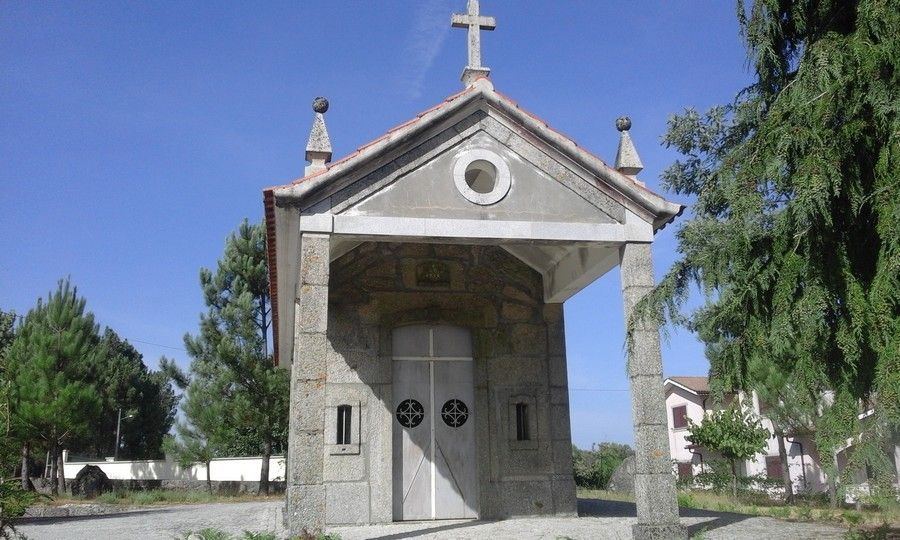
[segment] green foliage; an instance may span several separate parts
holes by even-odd
[[[697,508],[698,504],[691,492],[679,491],[677,494],[677,503],[680,508]]]
[[[625,458],[634,454],[633,450],[628,445],[608,442],[598,444],[598,448],[590,450],[581,450],[573,445],[573,466],[576,485],[580,487],[595,489],[606,489],[612,474]]]
[[[174,380],[187,388],[183,410],[189,424],[178,425],[179,442],[187,447],[181,455],[200,454],[208,456],[263,454],[263,470],[273,450],[286,447],[288,420],[289,381],[287,372],[274,367],[268,349],[268,336],[271,318],[265,248],[265,230],[262,224],[251,225],[245,220],[227,240],[224,254],[215,272],[201,268],[200,280],[208,311],[201,316],[199,336],[185,335],[186,348],[193,359],[189,375],[182,373],[170,361],[163,364]],[[268,489],[268,476],[261,470],[260,492]]]
[[[33,504],[44,497],[43,495],[21,489],[19,483],[15,481],[4,481],[0,480],[0,538],[18,538],[18,535],[13,524],[13,520],[24,515],[25,511]]]
[[[737,497],[738,482],[737,463],[752,458],[764,449],[771,433],[760,425],[760,420],[748,411],[742,410],[739,405],[733,404],[728,408],[715,411],[707,415],[699,425],[688,419],[688,428],[690,435],[686,438],[694,444],[716,452],[730,462],[731,470],[733,496]]]
[[[17,445],[15,440],[11,435],[11,414],[10,405],[12,386],[11,374],[7,367],[7,360],[8,352],[15,335],[15,313],[0,310],[0,434],[4,435],[0,439],[0,482],[6,474],[14,469],[17,452]]]
[[[52,457],[57,455],[65,443],[88,432],[91,420],[100,410],[100,402],[94,387],[88,382],[91,364],[97,353],[93,344],[99,330],[91,313],[85,311],[86,300],[78,296],[76,289],[66,280],[60,282],[56,291],[50,294],[46,303],[40,298],[36,307],[27,314],[12,343],[8,355],[8,367],[12,382],[11,393],[12,430],[20,440],[41,440],[50,448]],[[55,495],[56,483],[52,488]]]
[[[900,2],[896,0],[863,0],[813,3],[796,0],[739,2],[739,20],[756,80],[729,105],[714,107],[703,114],[690,109],[671,118],[664,143],[684,156],[662,174],[667,189],[693,198],[692,215],[677,231],[680,257],[659,285],[638,308],[639,317],[684,324],[704,340],[713,378],[721,390],[753,388],[755,364],[771,364],[790,377],[792,391],[804,399],[833,389],[836,405],[823,410],[815,432],[820,453],[827,456],[856,434],[860,444],[875,448],[900,427],[900,233]],[[706,304],[688,315],[680,311],[694,286],[703,292]],[[857,421],[858,407],[877,395],[876,416],[864,424]],[[856,466],[870,464],[876,453],[860,452]]]
[[[115,442],[119,410],[123,411],[119,459],[153,459],[161,456],[163,438],[169,431],[174,421],[177,400],[171,384],[163,372],[149,370],[144,363],[142,355],[130,344],[109,327],[95,342],[97,352],[90,367],[90,376],[101,403],[101,412],[91,420],[90,436],[74,442],[70,447],[71,452],[100,457],[115,455]]]
[[[871,529],[858,528],[855,524],[841,537],[845,540],[887,540],[890,538],[894,538],[894,535],[889,536],[892,531],[889,525],[885,523],[875,528]]]
[[[764,449],[770,436],[770,432],[761,426],[760,420],[750,412],[741,410],[738,406],[732,406],[725,409],[714,411],[705,417],[701,424],[694,424],[692,420],[688,419],[690,435],[686,438],[693,443],[714,451],[722,455],[725,459],[742,461],[753,457]]]
[[[752,502],[763,505],[770,505],[773,501],[768,494],[772,489],[781,487],[781,479],[769,479],[763,474],[733,477],[731,466],[731,462],[720,459],[709,459],[705,462],[703,472],[695,476],[688,487],[694,486],[717,494],[721,494],[731,490],[736,483],[738,497],[745,502]]]
[[[182,467],[186,468],[195,463],[202,463],[206,465],[207,490],[212,493],[209,464],[212,459],[225,454],[220,450],[226,446],[225,440],[229,433],[223,426],[222,420],[227,414],[226,404],[221,400],[221,379],[207,379],[195,378],[186,389],[182,406],[182,411],[189,422],[178,422],[175,427],[177,438],[169,436],[163,442],[164,452]]]

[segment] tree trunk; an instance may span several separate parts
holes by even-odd
[[[210,473],[211,466],[211,462],[206,462],[206,480],[208,492],[211,494],[213,493],[211,481],[211,471]]]
[[[51,446],[50,455],[50,477],[49,477],[51,489],[51,496],[55,497],[59,495],[59,487],[57,471],[58,465],[58,455],[56,442],[53,442]]]
[[[27,491],[29,490],[29,469],[28,465],[29,459],[29,443],[25,442],[22,446],[21,453],[21,486],[22,490]]]
[[[735,460],[730,460],[732,476],[732,494],[734,499],[737,500],[737,471],[736,464]]]
[[[833,458],[834,474],[827,474],[828,478],[828,487],[829,499],[831,508],[838,508],[837,487],[837,478],[839,475],[837,453],[833,453]]]
[[[63,450],[58,448],[58,455],[59,453],[57,472],[58,472],[60,488],[64,496],[67,492],[67,489],[65,477],[65,467],[64,469],[65,462],[63,458]]]
[[[258,491],[258,495],[269,495],[269,476],[270,460],[272,449],[271,441],[267,440],[263,445],[262,449],[260,478]]]
[[[268,352],[268,335],[266,323],[266,301],[264,296],[260,303],[261,329],[263,340],[263,358],[267,358]]]
[[[794,496],[786,447],[783,432],[778,432],[776,435],[778,443],[779,456],[782,467],[782,476],[785,495],[785,502],[788,504],[794,504]]]

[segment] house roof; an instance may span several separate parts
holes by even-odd
[[[358,148],[354,152],[311,173],[288,183],[267,188],[263,191],[266,221],[267,246],[273,319],[273,328],[278,329],[278,309],[276,235],[275,219],[276,207],[293,207],[306,208],[353,183],[368,166],[391,152],[402,148],[429,129],[450,118],[465,107],[482,100],[490,107],[518,123],[533,136],[559,151],[618,193],[651,221],[654,231],[660,230],[682,213],[685,206],[668,201],[652,191],[634,177],[623,174],[561,133],[555,130],[540,118],[521,108],[516,102],[496,91],[489,79],[483,78],[476,81],[461,92],[454,94],[435,106],[420,113],[410,120],[391,129],[380,137]],[[274,340],[277,361],[279,336],[276,329]]]
[[[664,384],[668,385],[670,384],[679,387],[697,395],[710,393],[709,382],[709,378],[702,376],[674,376],[666,379]]]

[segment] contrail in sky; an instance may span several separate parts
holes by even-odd
[[[454,3],[446,0],[426,0],[419,3],[413,18],[412,30],[407,35],[405,47],[407,68],[402,81],[410,98],[415,99],[421,95],[423,82],[427,73],[441,49],[450,29],[450,16]]]

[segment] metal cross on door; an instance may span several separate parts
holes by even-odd
[[[472,345],[469,330],[448,326],[408,326],[395,329],[393,333],[393,396],[394,400],[393,461],[393,511],[395,520],[477,518],[477,498]]]

